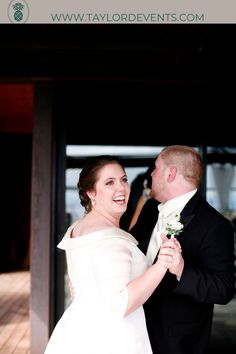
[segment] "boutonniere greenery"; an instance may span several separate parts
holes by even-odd
[[[175,215],[172,219],[168,220],[167,225],[165,229],[165,233],[171,237],[169,238],[174,238],[180,234],[183,230],[184,225],[180,222],[180,214],[175,214]]]

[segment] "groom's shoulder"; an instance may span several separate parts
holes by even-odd
[[[217,220],[227,224],[231,224],[228,218],[224,215],[218,210],[217,210],[215,206],[213,205],[203,197],[199,197],[200,201],[199,213],[202,214],[208,215],[209,218],[214,222]]]

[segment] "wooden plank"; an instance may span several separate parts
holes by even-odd
[[[4,276],[1,275],[0,279],[1,279],[1,296],[0,319],[0,324],[4,316],[12,306],[15,301],[18,301],[18,298],[24,296],[24,295],[28,297],[29,293],[29,276],[28,272],[22,272],[18,273],[8,273]]]
[[[29,305],[30,283],[30,273],[26,270],[21,272],[16,272],[0,274],[0,281],[1,285],[0,292],[0,354],[30,354],[30,339],[29,335],[30,331],[29,318]]]
[[[19,342],[16,349],[14,350],[13,354],[30,354],[29,342],[30,334],[30,330],[29,326],[28,326],[25,331],[24,335],[23,336]]]
[[[22,323],[26,323],[27,326],[29,326],[28,303],[29,305],[28,297],[27,299],[23,298],[23,300],[19,295],[15,295],[18,297],[12,303],[12,305],[8,312],[1,319],[2,327],[3,327],[0,334],[0,348],[4,347],[4,346],[6,342],[12,335],[14,331],[20,332],[20,330]]]

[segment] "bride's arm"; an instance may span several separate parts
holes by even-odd
[[[165,275],[168,268],[171,264],[171,262],[175,254],[181,252],[181,248],[178,241],[169,240],[165,241],[164,245],[161,249],[158,256],[157,262],[155,263],[146,270],[145,273],[130,282],[127,287],[128,289],[128,302],[126,311],[125,316],[136,310],[139,306],[143,305],[152,294],[159,284]]]

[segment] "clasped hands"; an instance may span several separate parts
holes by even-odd
[[[177,280],[180,280],[183,271],[184,265],[184,260],[182,256],[182,251],[181,246],[178,240],[174,238],[173,239],[169,239],[163,234],[162,236],[161,234],[162,242],[157,259],[157,263],[164,267],[168,269],[170,273],[175,274],[177,278]]]

